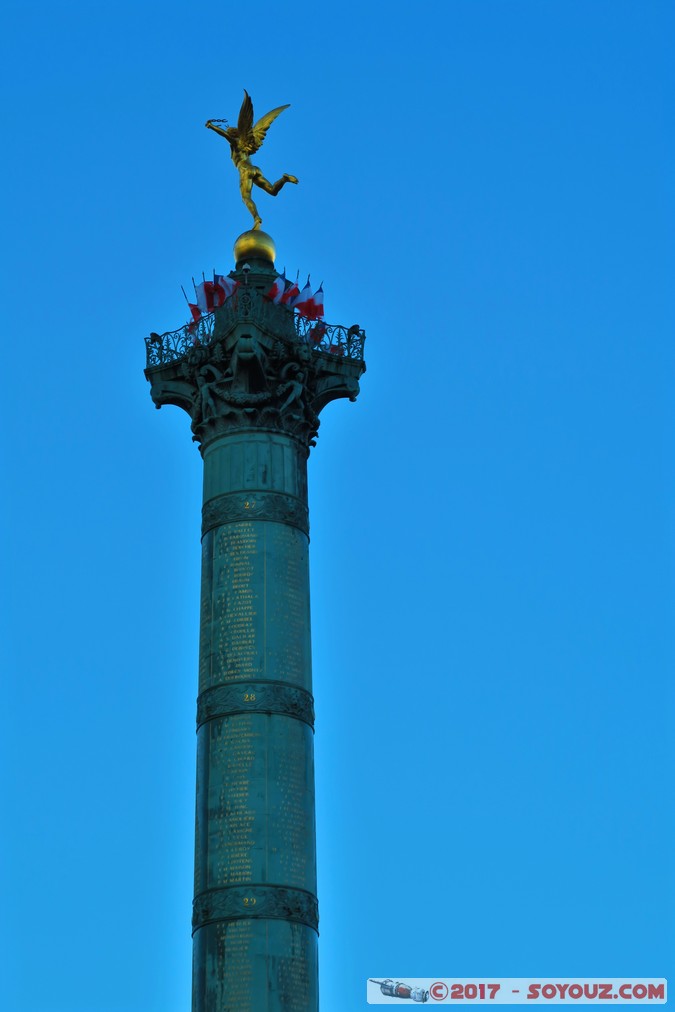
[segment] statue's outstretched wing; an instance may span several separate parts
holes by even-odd
[[[273,122],[285,109],[289,107],[288,103],[272,110],[263,116],[255,125],[252,130],[252,134],[255,146],[252,150],[254,152],[258,150],[264,141],[267,131]]]
[[[240,145],[247,154],[253,154],[261,147],[265,138],[267,131],[273,122],[289,105],[283,105],[274,109],[263,116],[257,123],[253,126],[253,105],[249,95],[245,90],[245,97],[240,111],[237,129]]]
[[[244,90],[244,97],[238,118],[237,133],[242,140],[246,139],[251,131],[253,126],[253,104],[248,92]]]

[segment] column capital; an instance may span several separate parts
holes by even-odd
[[[229,432],[254,428],[282,432],[297,439],[309,451],[317,436],[320,410],[331,400],[346,397],[353,401],[359,393],[359,378],[365,370],[363,355],[365,333],[357,326],[347,327],[309,320],[267,299],[260,287],[242,285],[221,307],[196,323],[162,335],[152,335],[146,339],[147,359],[146,376],[151,385],[151,395],[157,407],[173,403],[189,413],[194,440],[201,444]]]

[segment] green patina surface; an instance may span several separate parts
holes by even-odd
[[[309,323],[262,298],[276,272],[255,261],[249,276],[232,272],[242,287],[198,329],[148,339],[148,376],[155,405],[175,404],[187,410],[204,460],[204,477],[195,862],[193,1012],[312,1012],[318,1008],[318,918],[314,802],[313,720],[308,557],[307,457],[317,435],[319,410],[335,397],[356,398],[363,362],[363,333],[357,328],[330,327],[313,334]]]

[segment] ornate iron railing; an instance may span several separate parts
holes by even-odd
[[[321,321],[311,321],[298,314],[294,314],[295,330],[299,340],[310,345],[316,352],[323,352],[363,362],[364,352],[365,332],[355,325],[349,328],[339,325],[327,324]]]
[[[145,339],[147,367],[159,366],[182,358],[196,346],[208,346],[238,323],[250,320],[273,337],[291,342],[295,341],[309,346],[313,351],[363,361],[365,334],[358,326],[348,328],[319,321],[311,321],[286,307],[273,304],[254,288],[242,287],[231,296],[222,307],[207,315],[202,316],[198,322],[187,324],[177,330],[160,335],[154,334]]]
[[[216,314],[212,313],[201,317],[198,322],[185,325],[177,330],[160,335],[152,334],[145,339],[146,347],[146,367],[161,365],[182,358],[195,346],[210,344],[213,334]]]

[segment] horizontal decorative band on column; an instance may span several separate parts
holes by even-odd
[[[197,728],[209,720],[242,713],[264,713],[284,715],[303,721],[314,729],[314,702],[312,694],[305,689],[282,682],[269,680],[239,681],[211,687],[200,694],[197,703]]]
[[[214,528],[227,523],[251,520],[260,520],[284,523],[297,528],[307,535],[309,534],[309,518],[307,505],[300,499],[294,496],[277,492],[252,492],[248,493],[244,492],[228,493],[210,500],[204,504],[202,511],[202,536]]]
[[[192,923],[193,933],[201,927],[212,922],[245,919],[278,919],[303,923],[318,933],[318,900],[313,894],[304,890],[272,885],[251,884],[209,889],[195,897],[193,904],[193,914]]]

